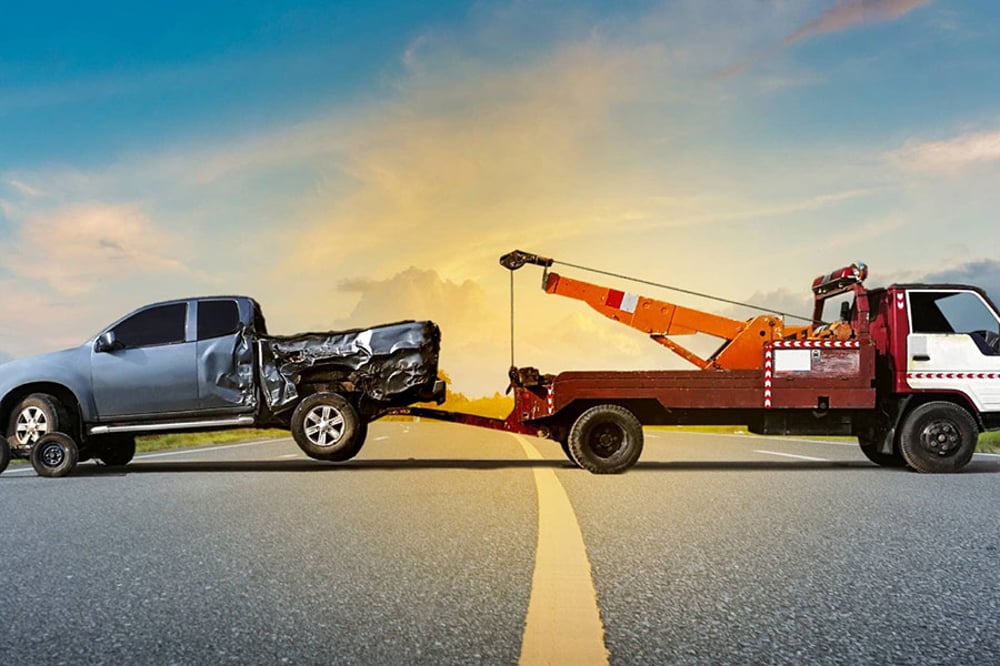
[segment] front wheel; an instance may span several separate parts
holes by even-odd
[[[334,393],[319,393],[308,397],[299,404],[293,413],[291,420],[291,432],[297,444],[310,457],[321,460],[340,462],[354,457],[361,449],[367,435],[367,424],[362,420],[353,406],[341,395]]]
[[[11,451],[9,443],[6,437],[0,436],[0,474],[6,469],[9,464],[11,456]]]
[[[575,421],[569,433],[568,446],[572,460],[581,467],[595,474],[610,474],[623,472],[636,463],[641,454],[643,443],[643,433],[641,423],[631,411],[618,405],[605,404],[592,407],[583,412]]]
[[[74,440],[66,434],[53,432],[40,437],[31,449],[30,460],[33,467],[39,476],[48,477],[62,477],[70,473],[75,467],[78,461],[78,448]]]
[[[957,472],[972,459],[978,439],[978,426],[968,411],[950,402],[936,401],[918,406],[905,417],[900,436],[900,450],[908,465],[916,471],[926,473],[944,473]]]
[[[13,409],[6,434],[12,447],[22,451],[25,456],[29,449],[42,437],[49,433],[67,430],[62,406],[54,396],[41,393],[34,393],[25,398]]]

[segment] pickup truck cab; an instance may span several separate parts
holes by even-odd
[[[368,423],[390,410],[416,402],[443,399],[444,385],[436,376],[441,332],[432,321],[408,321],[362,329],[283,336],[269,336],[259,303],[246,296],[220,296],[174,300],[144,306],[113,323],[79,347],[14,361],[0,366],[0,424],[5,424],[11,455],[31,458],[39,473],[55,477],[69,472],[78,460],[96,458],[110,465],[127,464],[134,455],[136,434],[243,427],[282,427],[290,429],[297,443],[312,458],[343,461],[357,454],[364,442]]]

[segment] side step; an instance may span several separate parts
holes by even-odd
[[[163,422],[139,424],[129,424],[105,426],[93,426],[88,429],[88,433],[92,435],[100,435],[116,433],[139,432],[150,432],[172,430],[222,428],[240,426],[254,426],[255,420],[253,416],[241,416],[233,418],[193,421]]]

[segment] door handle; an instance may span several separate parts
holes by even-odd
[[[930,361],[930,356],[925,354],[921,354],[919,355],[914,355],[912,358],[913,361]]]

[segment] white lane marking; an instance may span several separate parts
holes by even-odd
[[[380,436],[375,438],[374,437],[374,441],[382,441],[390,438],[387,436]]]
[[[830,462],[828,459],[816,457],[793,454],[766,450],[754,450],[755,453],[771,455],[791,458],[810,461]]]
[[[538,537],[531,592],[523,636],[519,664],[608,664],[608,653],[604,640],[604,632],[586,548],[576,516],[565,489],[551,468],[534,467],[533,471],[538,497]],[[527,458],[534,460],[544,459],[538,450],[522,436],[513,435],[521,445]]]
[[[287,454],[279,456],[277,456],[278,459],[282,459],[297,458],[301,457],[300,454],[294,453],[290,454]]]
[[[134,461],[163,457],[187,454],[192,454],[253,446],[276,443],[285,441],[289,438],[278,438],[231,444],[201,448],[196,448],[182,449],[165,452],[142,454],[135,457]],[[4,476],[15,474],[34,473],[34,468],[29,465],[23,468],[13,469],[5,471]]]
[[[678,434],[717,437],[739,438],[745,441],[755,441],[790,442],[814,444],[826,444],[839,446],[858,447],[858,443],[854,442],[845,442],[830,440],[812,439],[772,436],[759,436],[748,433],[744,434],[732,433],[716,433],[692,431],[673,431]],[[659,431],[664,434],[672,431]]]

